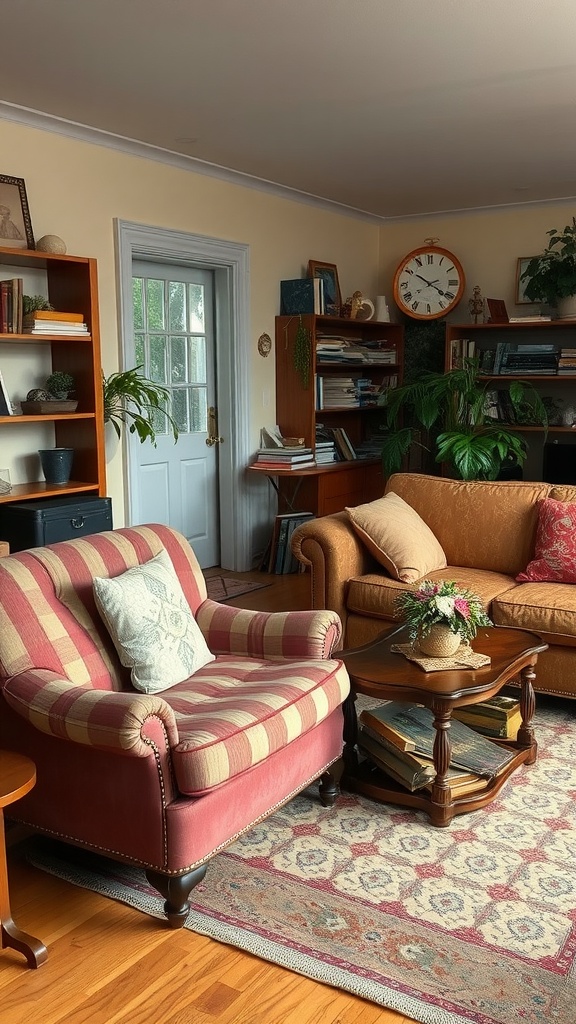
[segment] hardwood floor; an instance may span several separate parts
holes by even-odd
[[[0,1019],[3,1024],[223,1024],[409,1024],[409,1019],[351,995],[323,985],[187,930],[173,931],[160,922],[95,893],[71,885],[35,869],[24,861],[21,844],[8,850],[12,914],[19,927],[39,937],[48,946],[48,961],[39,970],[29,970],[23,957],[9,948],[0,952]],[[262,573],[228,574],[271,583],[269,587],[240,596],[229,603],[242,607],[273,610],[287,610],[309,607],[309,578],[306,574],[269,577]]]

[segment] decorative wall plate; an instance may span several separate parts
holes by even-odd
[[[267,333],[263,333],[259,338],[257,344],[258,350],[261,356],[266,357],[268,356],[271,350],[272,346],[272,342],[271,338]]]

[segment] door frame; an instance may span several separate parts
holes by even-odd
[[[245,470],[250,458],[249,416],[250,402],[249,345],[250,333],[249,310],[249,245],[114,219],[116,245],[122,369],[126,368],[126,339],[133,334],[132,267],[135,258],[197,267],[214,272],[216,383],[219,431],[226,440],[219,448],[219,493],[220,563],[223,568],[235,571],[248,571],[251,567],[251,511]],[[131,524],[131,495],[135,466],[124,436],[123,454],[127,471],[127,523]]]

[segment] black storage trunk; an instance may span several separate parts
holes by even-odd
[[[111,498],[87,497],[76,496],[0,505],[0,538],[9,542],[11,553],[29,548],[76,538],[112,529]]]

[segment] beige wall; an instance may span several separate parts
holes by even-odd
[[[252,438],[257,448],[260,426],[274,422],[274,357],[262,358],[257,352],[256,341],[263,331],[274,337],[274,317],[279,311],[279,280],[301,276],[310,258],[337,264],[344,298],[357,288],[369,296],[376,293],[379,249],[379,228],[373,224],[207,177],[38,129],[24,127],[0,120],[1,173],[24,177],[35,238],[51,232],[64,238],[69,253],[96,257],[98,264],[103,367],[107,374],[119,368],[119,348],[113,231],[113,218],[214,237],[250,245],[251,309],[250,365],[252,385],[250,409]],[[115,526],[124,524],[123,457],[119,448],[108,464],[108,493],[112,496]],[[2,439],[2,465],[9,465],[14,452],[5,429]],[[39,447],[30,437],[31,450]]]
[[[404,255],[423,244],[428,237],[438,238],[437,244],[451,251],[461,260],[466,276],[466,289],[461,302],[449,319],[454,322],[470,323],[468,304],[474,285],[479,285],[484,297],[505,299],[509,315],[524,315],[539,307],[530,305],[516,305],[515,292],[517,258],[537,255],[548,242],[547,230],[561,228],[576,214],[576,203],[551,203],[545,204],[482,212],[455,214],[390,222],[381,228],[380,286],[384,294],[392,296],[392,285],[395,269]],[[398,320],[398,308],[390,301],[391,315]]]

